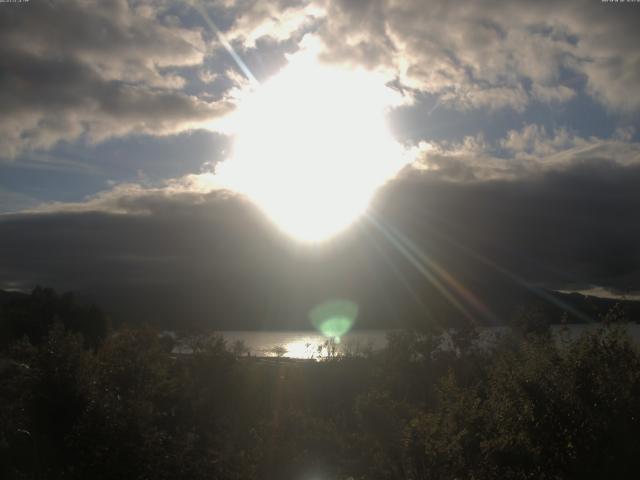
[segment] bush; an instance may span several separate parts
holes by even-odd
[[[546,331],[519,330],[488,351],[475,348],[473,329],[451,335],[453,349],[437,350],[441,338],[430,333],[396,332],[384,351],[328,355],[318,362],[267,361],[245,356],[245,350],[217,336],[193,338],[191,355],[174,354],[165,338],[150,328],[121,328],[94,349],[69,327],[55,321],[35,345],[25,337],[3,351],[0,364],[0,473],[2,478],[101,479],[260,479],[265,478],[294,479],[312,476],[341,479],[547,479],[631,478],[640,467],[640,354],[614,321],[574,342],[554,341]]]

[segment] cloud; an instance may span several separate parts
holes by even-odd
[[[459,108],[464,109],[475,109],[485,107],[491,110],[496,110],[506,108],[510,108],[521,113],[526,109],[529,100],[527,94],[520,86],[512,87],[497,87],[485,88],[473,86],[467,89],[459,88],[454,92],[449,92],[442,95],[441,100],[443,104],[453,104]]]
[[[119,319],[145,320],[177,328],[189,324],[212,328],[306,327],[306,311],[317,303],[333,297],[352,298],[363,308],[363,327],[394,327],[428,319],[406,284],[430,307],[429,321],[457,320],[459,313],[372,223],[364,219],[330,244],[316,248],[303,248],[281,235],[257,209],[241,197],[221,190],[210,190],[206,177],[188,176],[155,188],[132,184],[117,186],[80,204],[56,204],[28,213],[0,216],[0,278],[28,287],[37,283],[75,290],[102,303]],[[473,293],[499,317],[506,320],[527,297],[530,286],[577,291],[599,286],[610,291],[637,294],[640,283],[640,225],[636,219],[639,203],[640,166],[595,159],[589,162],[567,164],[566,168],[507,180],[460,182],[443,181],[436,170],[410,170],[381,190],[370,209],[380,224],[397,229],[413,241],[425,255]],[[481,148],[483,141],[476,139],[468,148]],[[489,320],[479,312],[473,313],[481,323]]]
[[[634,130],[630,127],[617,130],[611,138],[582,137],[562,127],[548,133],[545,127],[537,124],[527,124],[520,130],[510,130],[504,138],[492,143],[485,141],[481,135],[465,137],[462,142],[432,142],[422,149],[421,158],[414,164],[414,168],[427,170],[441,178],[456,181],[485,181],[501,179],[515,179],[532,177],[548,171],[562,171],[581,164],[602,161],[610,162],[623,166],[640,166],[640,143],[630,141]]]
[[[246,49],[259,48],[257,41],[302,43],[305,35],[323,43],[325,60],[359,64],[382,71],[403,88],[408,100],[418,91],[439,97],[439,104],[463,110],[479,109],[525,111],[533,101],[556,105],[570,101],[584,92],[614,111],[630,112],[640,107],[636,85],[640,79],[640,55],[634,47],[640,37],[635,27],[638,11],[633,5],[610,5],[569,1],[559,5],[542,2],[510,2],[507,6],[488,0],[459,5],[442,0],[395,2],[380,0],[361,2],[346,0],[289,1],[228,0],[217,2],[212,8],[230,21],[224,33],[229,40]],[[171,1],[63,0],[9,6],[0,10],[0,70],[6,73],[0,78],[0,104],[4,114],[0,122],[0,147],[5,158],[15,157],[25,150],[49,149],[61,141],[85,140],[95,142],[132,133],[167,135],[206,125],[232,108],[221,95],[185,93],[189,69],[206,84],[222,76],[226,67],[203,66],[211,33],[180,20],[176,12],[186,13],[187,5],[177,10]],[[227,73],[221,84],[237,80]]]
[[[162,4],[154,4],[155,8],[143,2],[129,3],[123,0],[64,0],[55,2],[33,2],[0,8],[0,71],[5,72],[0,78],[0,103],[3,113],[0,123],[0,147],[5,157],[12,157],[27,149],[47,149],[62,141],[73,141],[83,136],[94,143],[110,137],[138,133],[162,135],[179,132],[204,123],[226,111],[229,106],[205,101],[180,91],[186,81],[175,68],[196,66],[202,63],[205,49],[204,39],[198,30],[185,28],[164,20]]]
[[[551,86],[551,87],[539,84],[534,84],[532,88],[532,92],[535,98],[547,104],[558,103],[563,103],[568,101],[575,97],[576,91],[563,85],[555,86]]]
[[[23,209],[21,213],[33,214],[81,213],[96,212],[112,214],[147,215],[154,213],[157,201],[175,201],[186,197],[192,205],[203,202],[207,195],[214,191],[221,198],[235,195],[219,188],[212,173],[205,172],[200,174],[189,174],[179,178],[171,179],[152,185],[141,183],[120,183],[113,185],[110,189],[98,192],[80,201],[74,202],[48,202]]]
[[[0,187],[0,214],[23,210],[37,206],[38,202],[37,200],[23,193],[13,191]]]
[[[636,243],[640,233],[640,224],[633,213],[640,205],[635,185],[640,179],[640,162],[628,167],[604,158],[571,163],[561,169],[551,169],[532,175],[483,181],[445,181],[432,171],[408,172],[403,184],[399,183],[379,200],[382,210],[401,230],[406,232],[428,251],[440,251],[441,264],[456,271],[466,269],[457,262],[469,261],[468,281],[472,284],[484,278],[492,285],[483,293],[488,297],[501,294],[495,291],[490,270],[476,270],[465,253],[472,252],[475,258],[487,259],[531,284],[567,290],[584,290],[596,285],[614,292],[638,293],[640,278],[640,249]],[[467,260],[457,259],[449,252],[461,245],[467,248],[459,252]]]
[[[227,9],[236,13],[236,17],[231,28],[226,33],[226,37],[230,40],[240,40],[245,48],[255,48],[258,40],[265,39],[277,42],[287,41],[293,36],[312,26],[317,19],[323,17],[326,12],[321,4],[304,0],[298,1],[283,0],[277,1],[259,0],[222,2]]]
[[[608,299],[621,300],[627,300],[640,301],[640,294],[631,295],[626,292],[618,292],[609,290],[599,286],[589,286],[591,287],[576,291],[564,291],[564,293],[578,293],[582,295]]]
[[[205,172],[156,183],[122,183],[77,202],[53,202],[34,206],[32,199],[12,190],[0,191],[0,198],[29,210],[0,217],[0,277],[8,286],[43,284],[78,290],[102,303],[121,318],[179,325],[181,321],[222,328],[305,327],[306,312],[313,305],[334,296],[352,298],[360,304],[367,326],[395,326],[423,316],[423,305],[430,306],[430,319],[452,318],[452,307],[367,219],[319,249],[304,249],[282,236],[255,207],[241,197],[220,189],[213,174]],[[381,190],[371,209],[383,225],[394,226],[504,319],[531,285],[576,291],[598,288],[616,293],[640,286],[640,226],[639,221],[640,147],[633,128],[625,125],[606,138],[530,122],[516,125],[499,139],[477,133],[455,141],[428,140],[410,147],[421,159]],[[557,108],[590,95],[616,115],[640,109],[637,6],[572,0],[562,3],[479,0],[471,3],[373,0],[369,2],[345,0],[299,1],[221,0],[210,8],[227,22],[223,33],[236,46],[258,57],[275,44],[280,53],[313,44],[321,45],[324,61],[360,65],[382,72],[409,100],[434,96],[439,104],[460,110],[511,110],[523,115],[534,101]],[[61,0],[10,5],[0,8],[0,148],[5,157],[80,139],[93,142],[134,133],[165,135],[208,124],[231,108],[225,102],[192,95],[189,75],[207,85],[231,84],[240,95],[247,82],[226,63],[205,62],[210,34],[174,15],[184,11],[171,1]],[[423,301],[417,303],[407,283]]]
[[[198,76],[201,82],[208,84],[215,82],[218,78],[219,74],[210,70],[202,70],[199,74]]]
[[[325,44],[325,59],[335,62],[355,63],[393,73],[405,87],[440,96],[444,103],[456,108],[510,108],[520,112],[534,99],[540,102],[556,104],[572,100],[577,89],[583,90],[614,111],[634,111],[640,108],[640,96],[636,87],[640,82],[640,54],[635,46],[640,39],[637,24],[640,13],[634,4],[612,5],[575,0],[560,3],[515,1],[507,3],[485,0],[462,4],[443,0],[398,2],[383,0],[365,2],[349,0],[319,0],[315,3],[317,26],[313,31]],[[290,6],[276,13],[271,9],[256,9],[256,13],[238,22],[231,30],[236,38],[244,39],[245,45],[254,44],[257,33],[281,41],[291,29],[278,30],[278,19],[285,25]],[[304,8],[313,9],[311,2]]]

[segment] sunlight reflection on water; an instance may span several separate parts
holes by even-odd
[[[292,358],[307,359],[324,357],[326,353],[325,349],[327,338],[321,334],[310,331],[287,331],[265,332],[234,331],[221,332],[229,344],[239,340],[243,341],[252,356],[276,357],[278,348],[284,349],[283,356]],[[376,351],[382,348],[387,344],[386,338],[387,330],[362,331],[350,332],[343,337],[337,348],[340,353],[358,348],[371,348]]]
[[[272,357],[281,356],[298,359],[313,359],[326,358],[327,354],[326,348],[327,338],[321,334],[314,331],[272,331],[268,332],[252,331],[219,331],[224,337],[228,345],[232,345],[238,340],[243,342],[252,356],[265,357]],[[393,330],[361,330],[348,332],[336,346],[336,353],[356,353],[368,350],[377,351],[388,345],[386,335]],[[603,326],[598,324],[570,324],[551,326],[552,337],[560,344],[577,340],[582,334],[594,331]],[[509,327],[487,327],[479,329],[476,344],[481,348],[492,348],[503,334],[508,333]],[[621,328],[628,333],[631,339],[636,345],[640,346],[640,324],[621,324]],[[452,348],[449,335],[445,333],[440,346],[441,349],[447,350]],[[190,347],[178,346],[173,350],[179,353],[186,354],[191,353]]]

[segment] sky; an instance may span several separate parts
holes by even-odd
[[[602,296],[640,296],[640,3],[592,0],[546,1],[314,1],[33,0],[0,6],[0,288],[27,290],[38,284],[77,291],[97,300],[122,318],[175,319],[228,328],[277,325],[302,326],[305,310],[330,297],[351,298],[362,304],[373,325],[393,325],[394,319],[417,315],[444,302],[473,321],[492,322],[505,313],[497,305],[513,288],[595,292]],[[308,247],[285,236],[243,195],[216,186],[216,169],[232,155],[235,134],[226,121],[238,110],[244,91],[275,76],[311,45],[324,65],[366,71],[397,95],[386,116],[391,134],[413,156],[399,173],[378,190],[366,215],[332,241]],[[278,182],[288,172],[264,157],[261,182]],[[367,162],[357,165],[366,177]]]

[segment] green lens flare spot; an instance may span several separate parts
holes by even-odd
[[[358,312],[358,305],[352,301],[346,300],[331,300],[322,303],[314,307],[309,313],[309,318],[312,325],[321,333],[326,337],[331,338],[338,342],[342,336],[349,332],[355,322]]]

